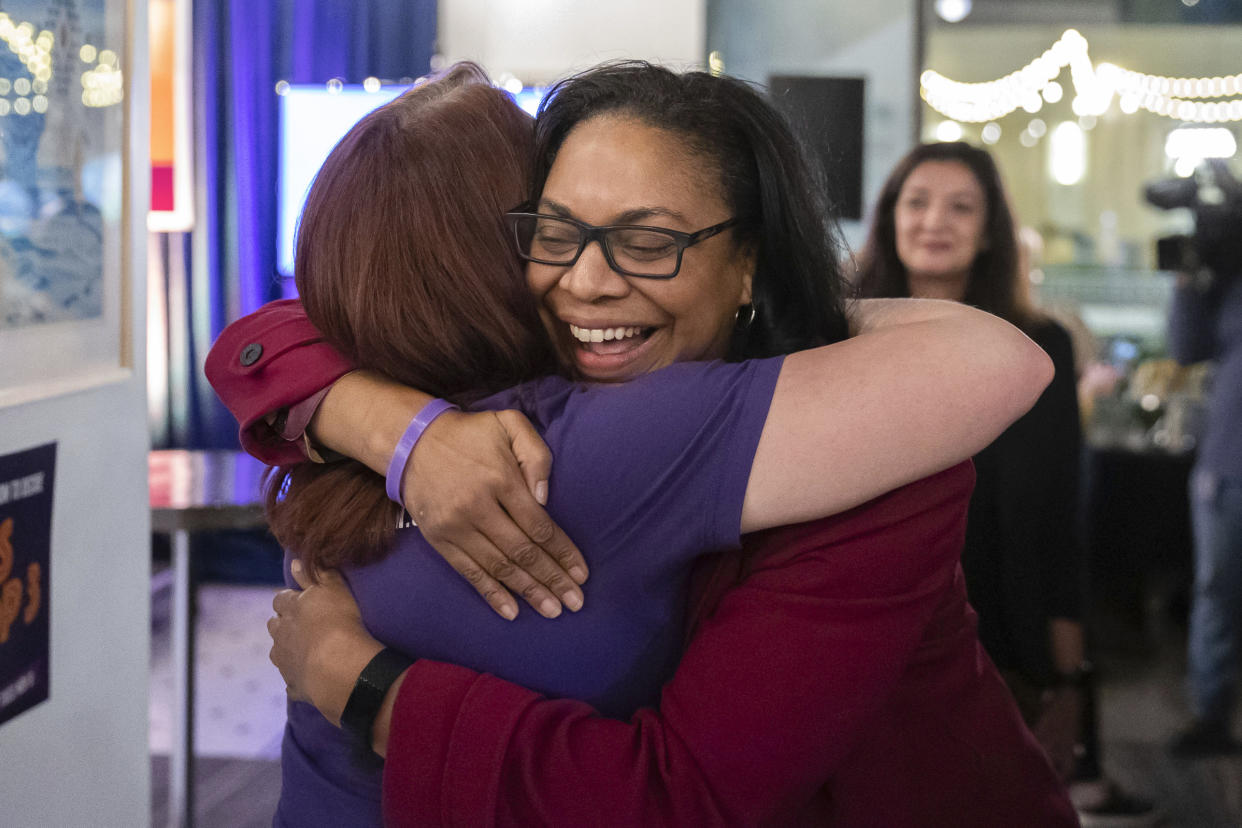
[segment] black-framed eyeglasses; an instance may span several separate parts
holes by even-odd
[[[504,217],[513,230],[519,253],[525,260],[545,265],[568,266],[574,265],[589,242],[598,240],[609,265],[614,271],[627,276],[671,280],[679,271],[685,249],[715,236],[739,222],[736,217],[693,233],[687,233],[665,228],[637,225],[594,226],[570,218],[520,211],[507,212]]]

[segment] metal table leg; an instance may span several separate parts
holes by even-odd
[[[172,533],[172,566],[174,578],[172,600],[172,627],[173,717],[172,728],[173,738],[170,755],[169,824],[173,828],[192,828],[194,821],[194,670],[196,602],[191,564],[189,531],[179,530]]]

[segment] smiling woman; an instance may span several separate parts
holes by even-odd
[[[915,168],[901,187],[894,215],[898,258],[905,264],[912,295],[961,301],[967,289],[971,267],[985,240],[983,233],[987,210],[983,188],[968,167],[961,163],[949,161],[928,161]]]
[[[1026,279],[1019,273],[1019,253],[1014,216],[996,163],[988,152],[964,142],[941,142],[918,145],[898,162],[883,185],[875,207],[868,238],[858,258],[857,286],[860,297],[897,297],[920,296],[954,299],[982,308],[1024,328],[1043,317],[1032,310]]]
[[[1017,811],[1044,825],[1070,824],[1069,806],[976,640],[957,567],[971,472],[961,461],[1020,412],[1047,379],[1047,359],[1009,324],[961,304],[930,301],[861,302],[850,311],[857,335],[848,338],[831,221],[790,127],[754,89],[733,79],[627,63],[599,68],[561,84],[537,118],[536,151],[533,243],[502,255],[540,254],[526,272],[544,323],[574,371],[608,383],[541,377],[478,402],[474,413],[448,412],[427,428],[404,476],[404,496],[419,526],[402,528],[379,558],[346,557],[349,588],[287,591],[275,603],[273,658],[288,682],[292,703],[286,755],[304,791],[288,785],[288,807],[346,824],[379,820],[379,777],[351,765],[351,737],[386,755],[383,819],[391,823],[575,824],[710,824],[884,823],[996,824]],[[334,320],[322,298],[341,295],[346,328],[378,318],[422,332],[426,316],[478,337],[479,303],[496,308],[499,294],[473,290],[441,272],[465,243],[507,232],[498,208],[443,240],[430,231],[422,204],[417,225],[364,236],[357,181],[411,178],[411,198],[428,199],[415,164],[400,153],[378,171],[379,154],[347,140],[337,150],[348,174],[325,177],[315,205],[366,261],[410,243],[433,262],[397,254],[398,274],[324,267],[325,255],[299,264],[308,309]],[[495,564],[466,563],[461,580],[430,550],[460,552],[443,527],[486,535],[452,503],[453,493],[505,478],[517,465],[505,442],[491,462],[476,462],[501,413],[531,418],[556,457],[555,475],[541,462],[548,511],[531,539],[549,538],[552,517],[583,545],[592,568],[589,603],[567,575],[545,581],[574,612],[551,622],[529,611],[503,622],[469,593],[472,586],[496,601],[500,581],[537,557],[533,543],[494,543]],[[332,386],[315,417],[316,435],[379,470],[420,420],[425,395],[354,373]],[[254,325],[238,323],[210,360],[221,391],[247,419],[256,414],[256,385],[303,382],[283,355],[244,381],[229,366]],[[423,129],[413,111],[395,124],[415,155],[454,159],[466,137]],[[678,669],[691,563],[701,558],[710,584]],[[658,279],[620,264],[668,256],[666,239],[693,241]],[[447,310],[410,300],[424,279],[468,296]],[[311,326],[294,321],[271,339],[324,358]],[[517,494],[489,492],[493,509],[511,518],[525,507]],[[495,379],[486,363],[460,366],[464,386]],[[532,586],[522,594],[550,618],[561,608]],[[305,488],[291,484],[283,504],[317,505]],[[406,295],[370,294],[371,283],[406,285]],[[336,535],[342,518],[306,511]],[[290,472],[292,483],[330,471]],[[395,430],[384,401],[398,398]]]
[[[1101,808],[1116,807],[1127,798],[1102,777],[1089,671],[1084,668],[1084,551],[1076,530],[1082,436],[1076,391],[1077,375],[1068,333],[1029,304],[1026,273],[1020,267],[1014,221],[996,165],[988,151],[960,142],[918,145],[899,162],[885,183],[860,263],[859,290],[865,296],[949,298],[977,306],[1021,326],[1052,358],[1056,376],[1033,408],[973,458],[978,472],[962,557],[968,592],[979,617],[979,636],[1022,705],[1023,714],[1060,773],[1093,786]]]
[[[602,246],[587,245],[572,264],[561,266],[531,262],[527,272],[528,285],[557,323],[553,333],[583,377],[604,381],[625,380],[680,361],[724,358],[740,308],[750,303],[755,256],[728,228],[684,249],[678,270],[676,256],[670,257],[673,278],[647,278],[623,275]],[[647,224],[692,235],[731,222],[717,167],[708,158],[687,153],[681,135],[636,118],[611,113],[586,120],[567,134],[545,183],[539,205],[547,213],[605,225]],[[617,340],[616,329],[637,331]]]

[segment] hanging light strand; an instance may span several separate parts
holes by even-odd
[[[1242,121],[1242,75],[1202,78],[1172,78],[1131,71],[1109,63],[1092,64],[1086,39],[1078,32],[1070,28],[1050,48],[1021,69],[993,81],[974,83],[957,82],[929,69],[921,75],[921,96],[933,109],[956,121],[978,123],[997,120],[1021,108],[1033,114],[1041,109],[1044,100],[1059,100],[1061,89],[1056,80],[1067,66],[1075,93],[1070,105],[1078,116],[1098,116],[1104,114],[1115,100],[1126,115],[1141,110],[1187,122],[1212,123]]]

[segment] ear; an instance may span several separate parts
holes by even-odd
[[[739,306],[752,304],[753,290],[753,280],[757,265],[757,252],[755,246],[749,244],[738,248],[734,264],[740,274],[740,292],[738,300]]]

